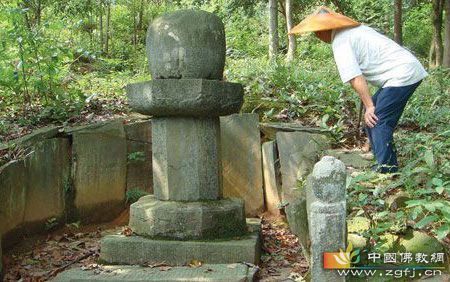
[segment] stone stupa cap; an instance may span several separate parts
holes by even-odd
[[[217,15],[201,10],[179,10],[174,12],[166,14],[155,19],[150,25],[147,32],[146,45],[150,71],[153,79],[176,78],[174,79],[191,78],[200,78],[207,79],[222,80],[225,63],[225,52],[226,46],[224,25],[221,20]]]

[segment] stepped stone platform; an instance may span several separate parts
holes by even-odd
[[[101,248],[100,261],[109,264],[117,264],[140,265],[147,263],[169,262],[174,265],[184,265],[195,259],[210,264],[218,264],[244,262],[254,264],[259,264],[261,246],[260,231],[260,219],[248,219],[247,224],[249,231],[241,236],[227,239],[187,241],[150,239],[139,236],[110,235],[104,237],[101,244]]]
[[[91,270],[73,269],[61,274],[51,281],[58,282],[97,281],[120,282],[127,282],[131,281],[136,282],[144,281],[153,282],[167,282],[184,281],[189,282],[193,281],[214,282],[242,282],[253,281],[258,268],[250,265],[240,264],[224,264],[204,265],[198,268],[184,267],[170,267],[157,268],[134,266],[107,266],[96,268]]]

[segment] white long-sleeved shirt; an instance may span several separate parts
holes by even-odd
[[[411,85],[425,78],[428,74],[416,57],[407,50],[392,40],[369,27],[362,25],[358,27],[336,30],[332,42],[332,47],[335,60],[341,78],[344,83],[349,81],[356,76],[363,75],[370,84],[379,87],[395,87]]]

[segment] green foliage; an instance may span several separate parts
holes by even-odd
[[[387,232],[399,234],[405,232],[407,228],[413,228],[425,230],[435,234],[439,239],[445,238],[450,233],[450,204],[449,200],[450,190],[450,162],[448,155],[450,148],[450,129],[443,132],[431,134],[427,133],[420,133],[410,134],[403,132],[397,136],[400,159],[407,162],[402,164],[403,168],[395,177],[370,172],[359,175],[351,179],[348,198],[349,209],[353,211],[359,211],[355,214],[364,214],[372,220],[372,227],[365,235],[379,241],[381,235]],[[404,207],[391,208],[391,210],[386,210],[385,198],[399,191],[406,191],[410,196],[411,200],[407,201]]]
[[[145,161],[145,152],[137,151],[139,152],[133,152],[129,154],[128,155],[128,161],[131,162],[141,162]]]
[[[432,24],[430,15],[432,10],[431,3],[424,2],[406,11],[404,18],[403,39],[406,46],[411,50],[418,55],[423,57],[427,57],[432,39]]]
[[[352,95],[349,87],[341,83],[334,67],[334,63],[330,68],[331,53],[328,46],[310,47],[309,42],[304,42],[304,48],[299,50],[300,54],[299,59],[289,65],[285,64],[281,58],[275,63],[271,63],[267,59],[237,58],[228,59],[226,74],[228,80],[240,82],[245,85],[246,97],[243,108],[244,112],[258,112],[264,121],[271,120],[300,121],[303,125],[321,127],[330,131],[338,142],[343,142],[345,124],[351,123],[356,117],[357,96]]]
[[[135,189],[131,189],[126,192],[126,202],[127,204],[131,204],[136,202],[142,197],[149,194],[147,192],[142,190],[138,188],[133,188]]]
[[[393,1],[387,0],[366,0],[364,1],[352,1],[352,11],[354,15],[357,20],[372,27],[377,29],[383,33],[389,34],[392,26],[393,16]]]
[[[48,219],[47,220],[45,224],[45,227],[47,231],[54,229],[59,224],[56,218],[53,217]]]

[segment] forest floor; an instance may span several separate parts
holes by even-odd
[[[9,282],[15,281],[30,282],[47,281],[63,271],[73,268],[80,268],[86,270],[96,270],[101,271],[101,266],[97,264],[100,248],[100,240],[102,236],[121,232],[125,234],[130,230],[125,226],[128,221],[128,210],[122,213],[115,221],[106,224],[82,226],[69,225],[48,234],[25,239],[4,254],[4,265],[6,269],[4,281]],[[275,281],[303,281],[302,278],[308,270],[308,265],[302,254],[297,238],[288,229],[287,224],[283,218],[263,217],[262,222],[263,253],[259,267],[258,281],[270,282]],[[159,262],[149,266],[166,272],[171,266],[165,262]]]

